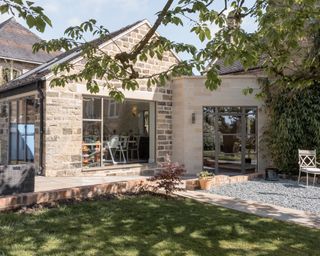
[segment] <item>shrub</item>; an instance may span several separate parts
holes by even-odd
[[[214,173],[206,171],[207,170],[205,170],[201,171],[198,175],[199,179],[205,178],[209,178],[214,177]]]
[[[167,155],[167,159],[165,163],[161,164],[161,171],[153,176],[153,177],[148,180],[156,182],[156,186],[155,186],[154,190],[164,190],[166,195],[171,195],[174,193],[173,192],[181,190],[178,186],[182,184],[181,178],[185,171],[184,165],[180,165],[179,163],[172,163],[169,157]]]

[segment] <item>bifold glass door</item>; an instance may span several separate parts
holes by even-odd
[[[203,107],[203,164],[204,168],[217,172],[243,172],[241,173],[254,172],[256,169],[257,163],[256,140],[257,121],[256,123],[257,112],[255,107]]]

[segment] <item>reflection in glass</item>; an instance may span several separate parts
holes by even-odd
[[[31,97],[27,97],[29,98],[26,98],[26,123],[33,124],[35,123],[36,117],[36,102],[35,98]]]
[[[218,107],[218,111],[219,113],[228,112],[236,112],[241,113],[241,107]]]
[[[234,134],[241,133],[241,116],[227,115],[221,115],[218,120],[219,126],[219,131],[222,133]]]
[[[15,100],[10,102],[10,140],[10,155],[9,159],[11,164],[15,164],[34,161],[35,147],[35,124],[37,112],[36,102],[35,97],[31,96]]]
[[[256,153],[256,139],[254,135],[252,136],[253,135],[249,136],[248,136],[246,140],[246,152],[250,153],[248,154],[252,153]]]
[[[218,171],[239,173],[240,172],[251,172],[256,170],[257,164],[257,147],[256,143],[257,109],[252,107],[203,107],[203,163],[204,167],[218,168]]]
[[[11,101],[10,104],[10,123],[17,123],[17,101]]]
[[[215,136],[214,119],[215,117],[214,112],[214,108],[204,108],[204,112],[203,135],[203,164],[205,168],[215,168]]]
[[[101,99],[99,98],[95,98],[92,97],[88,98],[84,98],[83,101],[83,119],[101,119]]]
[[[82,164],[84,168],[97,167],[103,165],[110,165],[124,163],[133,163],[148,162],[149,158],[150,114],[150,102],[127,100],[121,103],[107,98],[93,98],[85,97],[83,100],[83,131]]]
[[[248,135],[251,134],[255,134],[256,126],[256,110],[254,109],[249,109],[251,110],[246,110],[246,131]]]
[[[26,103],[25,99],[21,99],[19,100],[18,101],[18,123],[22,124],[26,123],[26,108],[25,101]]]

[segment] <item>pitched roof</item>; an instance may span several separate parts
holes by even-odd
[[[245,72],[249,72],[255,70],[262,69],[262,64],[263,66],[262,59],[257,65],[246,70],[244,68],[240,61],[236,61],[231,65],[225,65],[224,60],[222,59],[218,59],[214,64],[219,66],[219,75],[225,75],[238,73]]]
[[[43,79],[47,74],[51,73],[52,67],[59,64],[68,62],[80,56],[81,54],[81,47],[76,47],[72,49],[57,56],[51,60],[35,68],[4,85],[0,87],[0,92],[6,91],[27,85]],[[120,35],[137,26],[143,23],[148,21],[145,20],[141,20],[122,28],[109,34],[108,36],[95,39],[90,42],[96,45],[100,45],[107,42]]]
[[[0,58],[12,59],[41,64],[51,59],[58,54],[53,53],[49,54],[43,51],[40,51],[36,53],[32,53],[32,47],[36,42],[40,42],[42,39],[23,26],[18,23],[14,18],[11,18],[0,24]]]

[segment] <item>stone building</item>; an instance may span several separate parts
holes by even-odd
[[[11,18],[0,24],[0,86],[4,84],[26,72],[44,63],[53,58],[57,54],[49,54],[42,51],[35,53],[32,52],[32,45],[37,42],[41,41],[41,38],[40,38],[29,30],[18,23],[14,18]]]
[[[258,90],[258,82],[259,72],[241,73],[241,67],[229,71],[223,79],[223,84],[217,91],[211,92],[205,89],[203,77],[184,77],[168,82],[166,86],[147,87],[146,81],[140,81],[140,88],[135,91],[123,91],[125,98],[124,103],[118,103],[108,97],[108,91],[103,85],[103,81],[96,80],[101,86],[99,93],[93,95],[88,92],[84,83],[76,82],[70,83],[63,87],[50,87],[49,83],[54,76],[50,69],[57,63],[72,62],[77,69],[81,69],[85,62],[76,48],[58,56],[52,60],[26,73],[0,88],[0,120],[5,120],[0,132],[1,164],[16,164],[28,162],[34,162],[39,173],[48,176],[90,175],[97,172],[108,173],[141,172],[156,168],[168,155],[186,165],[187,172],[191,174],[200,172],[202,168],[224,171],[245,172],[261,170],[265,162],[260,153],[258,138],[262,131],[263,119],[263,105],[252,96],[243,96],[242,89],[250,86]],[[150,28],[150,24],[144,20],[113,32],[107,40],[96,39],[102,50],[112,55],[118,53],[119,49],[128,50],[141,40]],[[180,60],[174,52],[167,52],[162,60],[151,58],[146,62],[137,61],[136,65],[140,68],[141,72],[151,74],[161,72]],[[117,81],[112,81],[115,86],[121,86]]]

